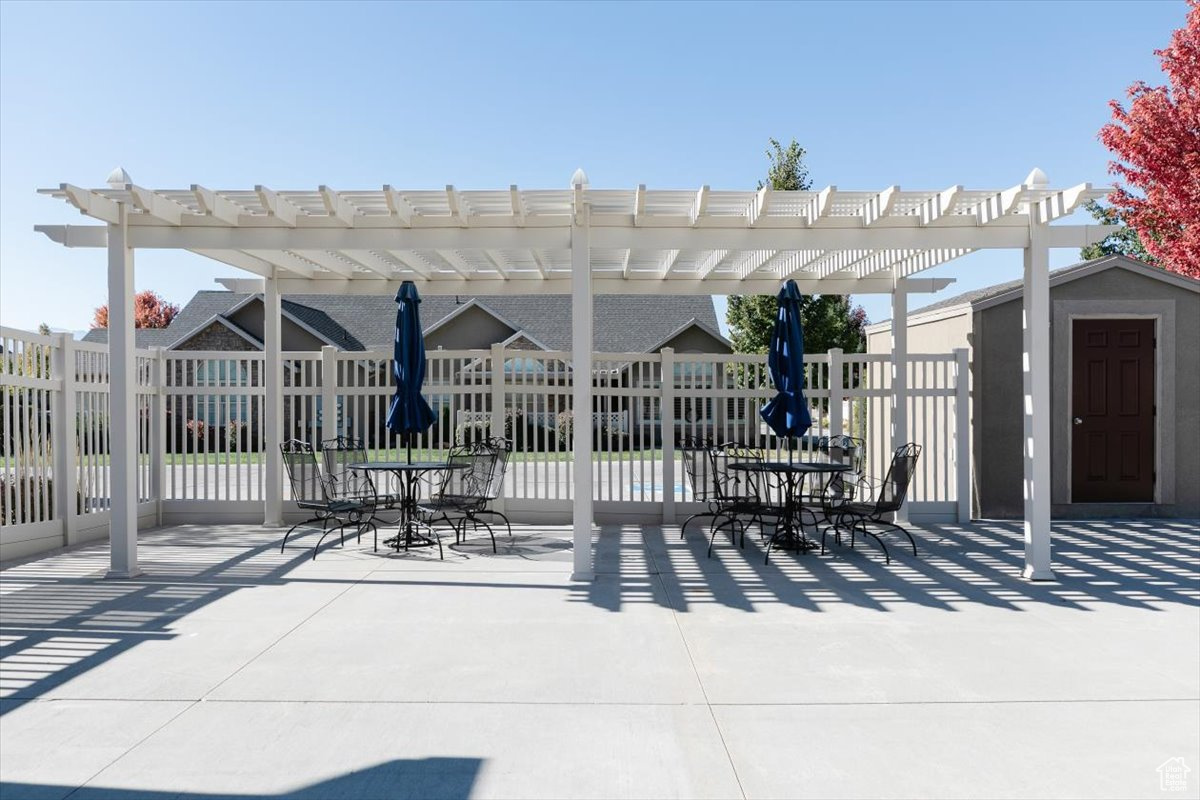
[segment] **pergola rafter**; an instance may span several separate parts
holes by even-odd
[[[1049,338],[1048,249],[1076,248],[1101,240],[1113,230],[1109,226],[1058,224],[1085,202],[1107,192],[1087,184],[1052,190],[1039,170],[1009,189],[904,190],[894,185],[873,191],[850,191],[831,186],[812,191],[683,189],[592,189],[579,170],[567,189],[458,190],[452,183],[439,190],[375,189],[278,191],[259,185],[247,190],[216,190],[193,184],[184,189],[146,189],[117,169],[106,188],[86,189],[68,183],[42,191],[102,224],[37,226],[50,239],[67,247],[104,248],[108,254],[112,414],[120,420],[136,413],[133,337],[133,253],[139,249],[185,249],[248,273],[220,282],[234,291],[263,293],[267,397],[264,426],[267,440],[265,520],[273,525],[282,519],[282,474],[278,451],[282,437],[281,296],[285,293],[391,294],[410,279],[426,294],[572,294],[574,367],[581,375],[591,372],[593,294],[774,294],[781,279],[794,278],[806,294],[886,293],[892,296],[892,444],[907,441],[907,294],[936,291],[952,281],[918,277],[921,272],[981,249],[1017,249],[1025,252],[1025,409],[1026,575],[1049,578],[1049,424]],[[111,441],[113,574],[136,574],[137,431],[126,425]],[[574,572],[582,579],[591,575],[591,430],[584,424],[575,432]],[[575,408],[590,408],[593,389],[588,380],[573,384]],[[664,482],[674,486],[674,459],[665,458]]]

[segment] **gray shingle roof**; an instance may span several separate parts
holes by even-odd
[[[594,298],[594,347],[601,352],[646,352],[693,319],[713,331],[720,330],[711,296],[635,295],[601,295]],[[386,350],[392,346],[396,306],[393,296],[335,295],[284,296],[284,310],[344,350]],[[570,349],[571,340],[571,300],[567,294],[476,297],[477,303],[551,349]],[[223,291],[199,291],[181,310],[168,328],[159,330],[139,329],[136,333],[137,347],[169,346],[193,332],[215,316],[226,314],[249,295]],[[422,327],[428,330],[471,299],[429,295],[421,300]],[[107,342],[107,330],[90,330],[84,341]]]
[[[926,313],[968,304],[974,305],[1023,286],[1023,280],[1018,279],[962,293],[917,309],[911,310],[909,314]],[[1123,256],[1105,256],[1101,258],[1084,261],[1050,271],[1050,277],[1054,277],[1104,261],[1112,261],[1116,264],[1123,263],[1142,264],[1136,260]]]

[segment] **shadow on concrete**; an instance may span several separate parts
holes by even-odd
[[[0,797],[16,800],[37,800],[69,797],[73,800],[165,800],[169,798],[248,800],[252,798],[275,798],[285,800],[466,800],[470,795],[483,763],[482,759],[457,757],[435,757],[420,759],[397,759],[280,794],[228,793],[216,794],[172,791],[138,790],[90,785],[78,787],[8,782],[0,782]]]
[[[354,577],[297,569],[309,563],[319,531],[292,536],[283,555],[278,551],[282,533],[252,526],[192,526],[159,529],[142,534],[139,558],[145,574],[130,580],[105,579],[109,552],[105,543],[12,564],[0,573],[0,680],[1,716],[144,642],[173,640],[175,621],[239,590],[292,583],[357,583],[370,568],[389,562],[419,563],[429,571],[397,572],[397,585],[444,587],[487,585],[565,591],[562,582],[488,583],[488,571],[479,569],[480,582],[446,581],[444,577],[481,558],[509,566],[528,561],[561,561],[569,570],[571,540],[517,529],[513,538],[498,537],[498,554],[492,555],[489,539],[471,539],[461,545],[447,544],[444,563],[431,550],[396,553],[385,547],[375,552],[366,536],[360,544],[348,537],[342,550],[335,539],[322,546],[316,566],[367,560],[364,571]]]
[[[893,559],[888,566],[874,545],[860,541],[855,549],[831,542],[826,555],[775,551],[765,565],[763,545],[753,528],[743,549],[720,539],[709,559],[704,529],[691,530],[681,540],[678,527],[604,526],[597,542],[597,581],[578,588],[577,597],[614,612],[629,603],[656,603],[684,613],[715,605],[752,612],[765,604],[781,604],[814,612],[841,603],[883,611],[903,602],[951,611],[969,603],[1019,611],[1026,603],[1042,603],[1087,610],[1101,603],[1153,609],[1164,602],[1200,606],[1200,524],[1190,521],[1061,521],[1054,524],[1054,582],[1029,582],[1022,577],[1023,535],[1020,523],[999,522],[913,527],[919,553],[917,558],[897,544],[889,547]]]
[[[1057,522],[1054,527],[1055,582],[1035,583],[1022,579],[1023,545],[1020,523],[995,522],[914,528],[919,557],[895,547],[890,566],[871,545],[832,546],[827,555],[780,552],[764,565],[762,545],[752,531],[743,550],[724,541],[708,559],[703,531],[691,531],[681,540],[677,527],[603,525],[596,543],[596,580],[587,584],[564,581],[571,560],[569,532],[523,527],[493,555],[488,546],[448,548],[445,562],[425,554],[402,556],[372,552],[367,541],[322,556],[314,569],[302,569],[312,554],[303,541],[279,555],[277,532],[246,526],[181,526],[144,534],[141,561],[147,574],[134,580],[105,580],[108,547],[99,545],[18,565],[0,574],[0,693],[4,714],[145,641],[174,639],[175,621],[238,590],[300,582],[355,584],[376,566],[402,559],[415,568],[373,572],[370,583],[421,586],[444,592],[477,586],[544,591],[547,602],[583,602],[612,612],[646,602],[686,614],[717,606],[751,613],[778,604],[814,613],[847,605],[885,612],[907,603],[953,612],[972,604],[1019,611],[1034,602],[1091,611],[1103,603],[1156,610],[1164,604],[1200,605],[1200,525],[1192,521]],[[505,581],[497,580],[495,570],[508,571]]]

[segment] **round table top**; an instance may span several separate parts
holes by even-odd
[[[349,465],[349,469],[367,471],[371,470],[399,472],[404,471],[419,471],[464,469],[470,466],[464,463],[457,463],[425,461],[376,461],[354,463]]]
[[[755,472],[825,473],[831,473],[852,471],[853,467],[847,464],[823,461],[801,461],[787,462],[765,461],[754,461],[750,462],[736,462],[728,465],[728,469]]]

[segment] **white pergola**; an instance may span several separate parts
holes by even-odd
[[[65,247],[107,248],[112,419],[133,420],[136,414],[133,303],[135,249],[185,249],[250,274],[221,282],[234,291],[264,293],[267,464],[264,523],[282,524],[282,423],[281,294],[309,293],[392,294],[404,280],[413,280],[424,294],[571,294],[574,373],[591,374],[593,294],[775,294],[782,280],[795,279],[805,294],[890,293],[892,300],[892,445],[907,441],[907,295],[940,290],[952,281],[917,277],[919,273],[981,249],[1021,249],[1024,254],[1024,398],[1025,576],[1051,580],[1050,513],[1050,378],[1049,249],[1076,248],[1104,239],[1110,226],[1052,224],[1108,190],[1084,184],[1065,189],[1052,189],[1039,169],[1011,189],[974,189],[847,191],[830,186],[818,191],[670,190],[591,188],[582,170],[577,170],[568,189],[404,190],[389,187],[360,191],[277,191],[264,187],[222,192],[194,185],[187,189],[153,190],[136,185],[118,168],[103,189],[87,189],[68,184],[40,192],[65,201],[101,225],[46,225],[35,228]],[[111,434],[111,575],[137,575],[136,426],[116,423]],[[593,577],[591,426],[579,426],[574,435],[574,577],[585,580]],[[578,379],[573,386],[574,408],[591,408],[592,382]]]

